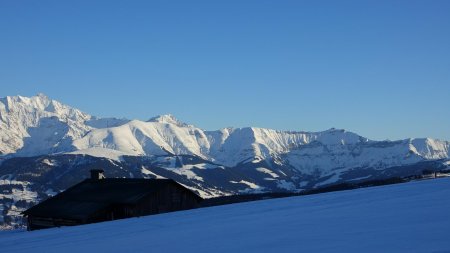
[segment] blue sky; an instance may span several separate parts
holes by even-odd
[[[450,140],[450,1],[1,1],[0,9],[0,97],[19,94],[29,96],[42,92],[49,96],[94,115],[147,119],[155,115],[170,113],[182,120],[209,130],[230,126],[253,126],[289,130],[319,131],[333,127],[346,129],[376,140],[426,136]]]

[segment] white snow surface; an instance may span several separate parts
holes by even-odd
[[[269,169],[261,167],[260,168],[256,168],[257,171],[270,175],[273,178],[277,178],[280,176]]]
[[[277,187],[283,189],[285,189],[290,191],[294,191],[296,190],[296,186],[291,182],[287,182],[286,180],[281,180],[277,181]]]
[[[98,157],[102,157],[107,158],[113,160],[120,161],[122,156],[126,155],[130,155],[129,154],[119,151],[111,149],[103,148],[95,147],[97,148],[89,148],[75,151],[71,152],[68,152],[68,154],[77,154],[88,155]]]
[[[0,249],[4,252],[48,252],[163,252],[341,252],[450,252],[450,241],[448,237],[450,230],[450,220],[447,213],[450,208],[450,179],[446,178],[385,186],[307,196],[267,200],[191,210],[74,227],[57,228],[30,232],[22,231],[0,231]]]
[[[242,180],[238,182],[234,181],[229,181],[232,183],[239,184],[243,184],[247,185],[250,189],[259,189],[262,187],[254,183],[248,181]]]

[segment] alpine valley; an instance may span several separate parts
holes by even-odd
[[[30,206],[63,190],[87,177],[91,169],[104,169],[107,177],[171,178],[193,190],[205,198],[237,194],[273,192],[296,192],[344,182],[359,182],[423,174],[423,170],[432,171],[448,170],[450,166],[450,142],[426,138],[391,141],[374,141],[342,129],[331,129],[320,132],[283,131],[259,128],[226,128],[214,131],[207,131],[182,122],[170,115],[157,116],[146,121],[111,118],[97,118],[40,94],[33,97],[11,96],[0,98],[0,227],[5,229],[23,226],[21,212]]]

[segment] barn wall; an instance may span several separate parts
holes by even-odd
[[[38,217],[28,216],[28,223],[30,230],[53,227],[64,226],[68,226],[84,224],[100,222],[126,218],[143,216],[174,211],[190,209],[195,208],[199,206],[199,198],[190,191],[176,184],[170,184],[160,189],[156,192],[148,194],[148,195],[135,204],[120,204],[112,205],[105,209],[100,210],[86,218],[78,221],[74,220]]]
[[[143,198],[137,203],[133,205],[126,205],[120,204],[114,205],[106,209],[100,211],[90,217],[86,223],[90,223],[106,221],[126,218],[143,216],[168,212],[182,210],[190,209],[198,207],[198,199],[193,194],[193,193],[183,188],[176,185],[168,185],[157,192],[149,194],[149,195]]]
[[[191,192],[184,189],[175,185],[169,185],[163,188],[156,193],[151,194],[140,201],[136,206],[136,212],[137,216],[147,215],[167,212],[190,209],[198,207],[198,201],[196,197]]]
[[[46,228],[65,226],[71,226],[83,224],[81,221],[68,219],[58,218],[44,217],[28,216],[27,220],[28,226],[27,225],[28,230],[34,230]]]

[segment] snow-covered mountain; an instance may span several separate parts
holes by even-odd
[[[169,155],[193,155],[212,162],[228,166],[234,166],[239,163],[250,160],[277,160],[284,159],[300,171],[323,170],[344,167],[372,166],[380,168],[415,163],[422,160],[449,158],[449,142],[430,139],[410,139],[398,141],[374,141],[344,130],[331,129],[323,132],[286,132],[260,128],[226,128],[215,131],[206,131],[178,120],[171,115],[162,115],[146,121],[108,118],[104,119],[94,117],[79,110],[50,99],[42,94],[30,98],[18,96],[0,99],[0,128],[1,132],[0,153],[16,156],[28,156],[72,152],[91,154],[102,157],[111,157],[110,153],[134,156]]]
[[[128,120],[112,119],[100,119],[84,113],[79,110],[50,99],[43,94],[39,94],[31,98],[19,96],[9,96],[4,98],[0,98],[0,154],[15,154],[15,156],[33,156],[37,155],[71,151],[76,149],[71,145],[73,141],[82,137],[91,130],[97,128],[115,126],[129,121]]]
[[[86,176],[89,168],[103,167],[110,176],[157,177],[171,177],[182,183],[206,197],[228,194],[273,191],[296,191],[340,182],[369,180],[397,176],[406,176],[420,173],[424,170],[440,170],[449,166],[450,142],[425,138],[394,141],[374,141],[345,130],[334,129],[318,132],[279,131],[260,128],[226,128],[214,131],[207,131],[182,122],[171,115],[158,116],[146,121],[95,117],[40,94],[29,98],[20,96],[0,98],[0,186],[8,190],[0,197],[12,200],[0,207],[6,217],[20,199],[27,201],[42,199],[66,188]],[[31,195],[35,198],[24,198]]]

